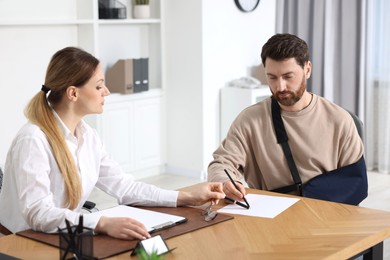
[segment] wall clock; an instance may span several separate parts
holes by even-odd
[[[260,1],[261,0],[234,0],[236,5],[240,11],[241,10],[243,12],[251,12],[255,10],[258,5]]]

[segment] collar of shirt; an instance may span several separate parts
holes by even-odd
[[[75,132],[76,132],[76,136],[74,135],[64,123],[60,117],[53,108],[53,113],[58,122],[60,127],[63,132],[64,136],[66,140],[71,142],[76,145],[83,141],[83,137],[86,132],[86,128],[85,124],[86,124],[82,119],[76,127]]]

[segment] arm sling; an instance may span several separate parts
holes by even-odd
[[[288,138],[281,116],[280,108],[278,103],[272,96],[272,102],[271,106],[272,114],[272,118],[277,139],[277,143],[281,145],[289,167],[294,183],[294,184],[272,190],[273,192],[288,193],[295,191],[301,196],[312,198],[354,205],[357,205],[368,196],[368,185],[365,161],[363,156],[355,163],[327,172],[325,172],[309,180],[309,181],[303,185],[293,158],[288,142]]]

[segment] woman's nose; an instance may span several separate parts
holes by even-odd
[[[107,86],[105,86],[105,90],[104,95],[106,96],[110,95],[110,92]]]

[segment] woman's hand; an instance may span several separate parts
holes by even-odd
[[[98,233],[103,233],[115,238],[129,240],[137,239],[142,240],[151,237],[144,225],[136,220],[128,217],[106,217],[102,216],[99,221],[94,231]]]
[[[246,192],[245,188],[240,182],[236,181],[235,182],[235,186],[236,184],[237,188],[235,187],[233,183],[229,180],[230,181],[225,181],[223,184],[223,191],[226,195],[228,197],[234,200],[239,201],[244,201],[243,198],[246,194]],[[238,191],[237,189],[238,188]]]
[[[185,189],[185,191],[180,191],[178,197],[177,202],[177,206],[197,206],[202,205],[208,202],[210,202],[214,205],[218,203],[220,199],[224,199],[225,195],[223,191],[222,183],[212,182],[208,182],[204,183],[198,184]]]

